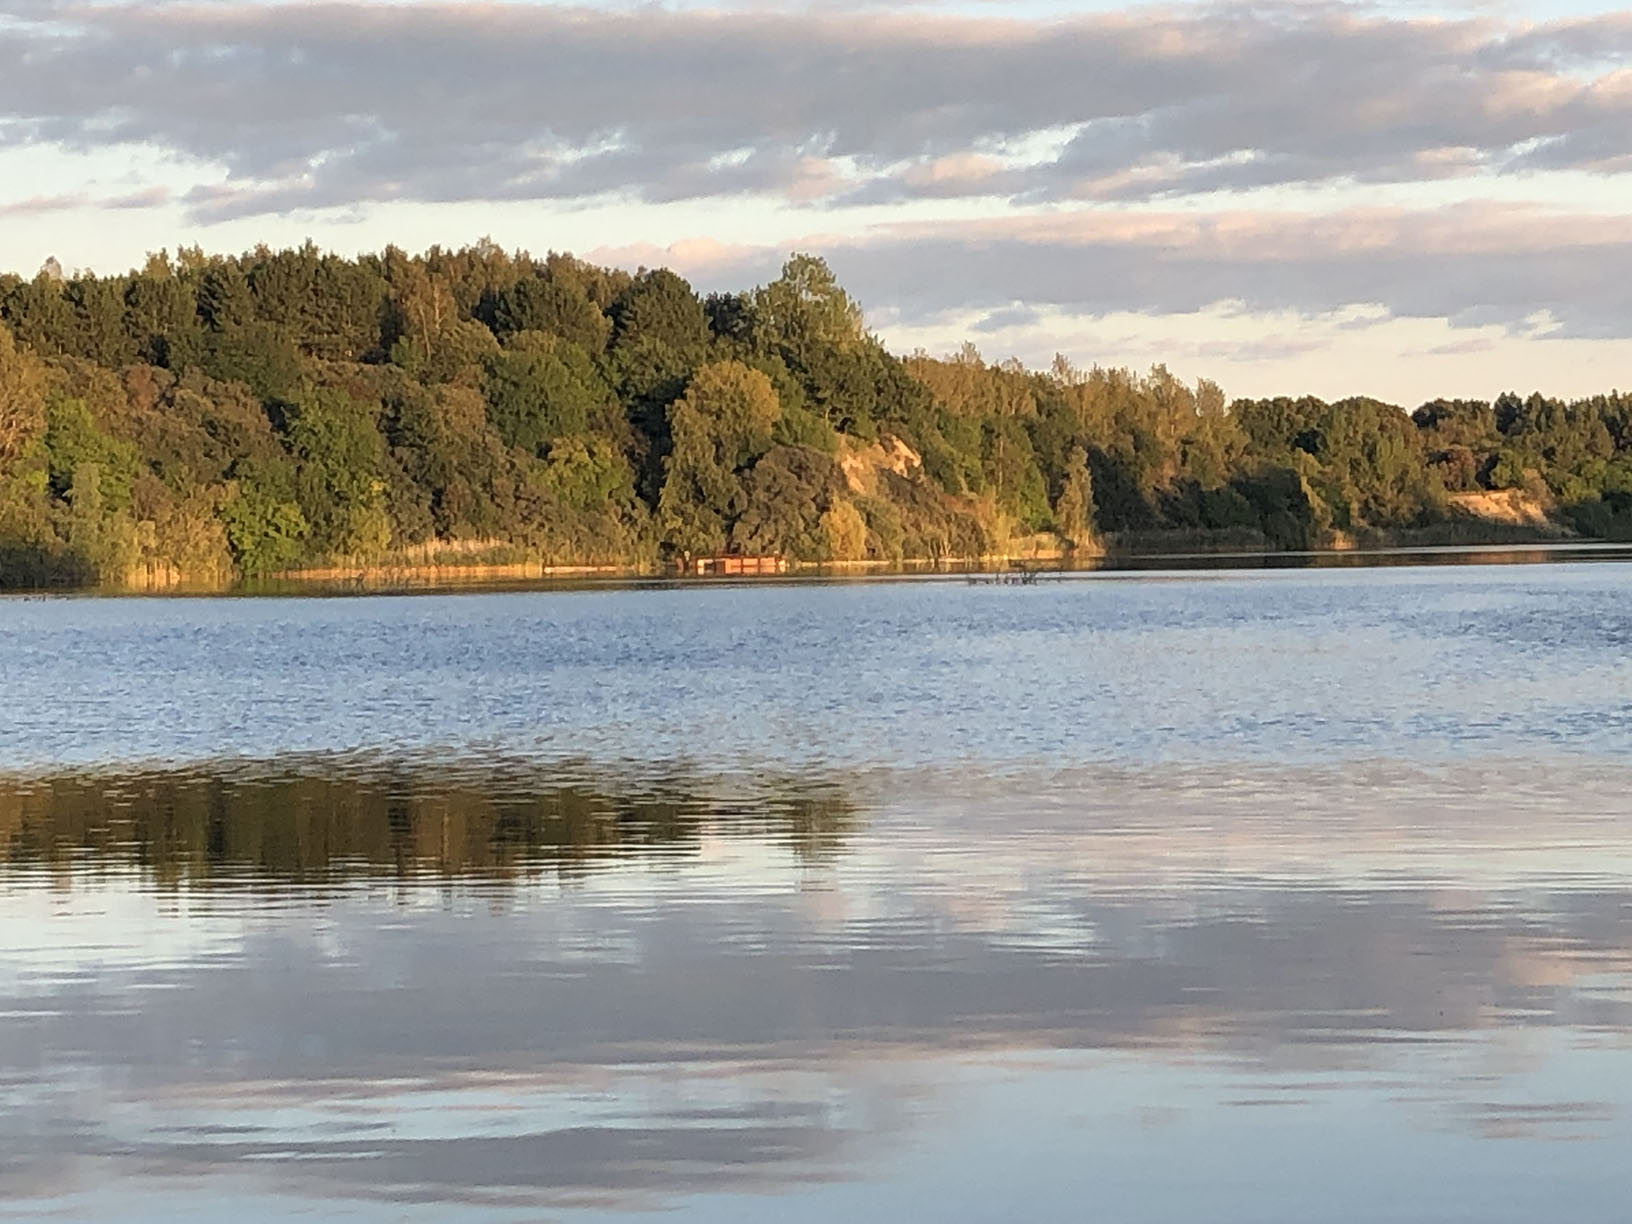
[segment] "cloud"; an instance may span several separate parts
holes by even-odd
[[[1514,206],[1462,205],[1428,210],[1357,208],[1330,213],[1088,212],[934,224],[888,224],[856,237],[825,236],[794,245],[820,251],[872,316],[911,326],[930,323],[950,310],[989,312],[990,327],[1010,326],[1014,304],[1092,316],[1128,312],[1158,315],[1192,313],[1227,302],[1245,312],[1291,311],[1321,317],[1356,306],[1373,307],[1376,317],[1444,318],[1470,326],[1496,323],[1520,333],[1538,312],[1548,312],[1559,325],[1559,338],[1632,338],[1632,236],[1618,217],[1564,214]],[[786,249],[711,244],[702,247],[640,248],[636,262],[672,265],[705,287],[733,287],[773,277]],[[590,253],[628,263],[635,250]]]
[[[992,311],[973,325],[973,330],[982,334],[998,334],[1014,329],[1030,327],[1038,323],[1042,316],[1035,308],[1024,304],[1019,304],[1006,308]]]
[[[576,200],[611,194],[656,201],[753,195],[807,203],[994,196],[1021,201],[1120,200],[1281,184],[1398,182],[1565,167],[1608,173],[1629,168],[1624,132],[1632,129],[1632,15],[1618,14],[1532,26],[1494,20],[1404,20],[1336,4],[1204,7],[1046,21],[903,12],[591,10],[517,3],[378,5],[359,3],[232,5],[2,2],[0,16],[0,142],[17,148],[48,141],[75,150],[141,143],[220,169],[225,179],[188,197],[196,221],[384,201]]]
[[[1426,354],[1434,356],[1459,356],[1486,353],[1496,349],[1496,343],[1488,337],[1477,336],[1437,345],[1427,349]]]
[[[0,217],[24,217],[44,215],[85,207],[89,202],[82,193],[66,193],[49,196],[33,196],[19,200],[0,203]]]
[[[1558,339],[1632,339],[1632,242],[1619,215],[1590,212],[1593,191],[1610,203],[1632,171],[1632,14],[1528,24],[1507,18],[1409,19],[1343,4],[1221,5],[1042,20],[896,10],[746,7],[733,12],[568,8],[521,3],[93,4],[78,0],[0,0],[0,153],[25,172],[0,189],[0,207],[30,268],[93,208],[154,247],[189,225],[188,241],[323,238],[377,247],[410,231],[440,242],[488,232],[525,245],[568,242],[586,256],[627,266],[671,264],[706,289],[735,289],[772,278],[791,249],[822,253],[883,332],[941,345],[975,334],[1036,349],[1070,320],[1216,318],[1223,309],[1264,319],[1260,355],[1292,357],[1314,343],[1297,324],[1364,309],[1367,319],[1447,320],[1467,334]],[[1428,202],[1479,196],[1502,180],[1501,194],[1552,196],[1557,206]]]

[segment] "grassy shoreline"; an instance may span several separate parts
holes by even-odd
[[[415,559],[367,563],[341,561],[248,579],[229,576],[190,578],[171,568],[137,570],[118,583],[65,582],[0,588],[7,595],[50,594],[232,596],[526,589],[653,582],[673,583],[778,582],[1034,571],[1066,573],[1173,568],[1275,568],[1406,563],[1429,564],[1459,557],[1481,563],[1536,561],[1573,553],[1632,549],[1630,544],[1523,526],[1487,523],[1472,531],[1469,524],[1453,522],[1415,530],[1336,537],[1310,549],[1278,549],[1252,532],[1144,532],[1109,536],[1095,548],[1071,550],[1030,538],[1026,547],[975,556],[791,563],[785,574],[753,577],[687,576],[670,567],[621,564],[555,564],[536,559],[492,561]]]

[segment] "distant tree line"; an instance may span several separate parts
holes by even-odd
[[[748,292],[702,296],[668,269],[624,273],[554,253],[542,259],[484,244],[411,256],[394,248],[352,260],[307,247],[220,257],[188,249],[121,276],[0,276],[0,586],[117,580],[144,567],[212,583],[334,561],[369,564],[412,555],[644,567],[715,552],[778,553],[799,561],[936,559],[1003,552],[1018,536],[1052,532],[1066,548],[1173,531],[1281,549],[1449,523],[1456,494],[1517,488],[1552,506],[1576,531],[1595,536],[1632,534],[1632,396],[1435,401],[1412,413],[1368,399],[1227,400],[1215,383],[1183,384],[1166,372],[986,364],[971,346],[946,359],[886,352],[822,260],[797,254],[773,282]]]

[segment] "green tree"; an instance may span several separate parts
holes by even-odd
[[[196,283],[173,265],[166,251],[149,256],[143,271],[130,278],[124,297],[124,327],[134,346],[137,359],[178,371],[200,363],[204,347],[203,332],[199,321]]]
[[[666,268],[641,272],[615,299],[612,306],[613,343],[622,344],[640,339],[657,340],[680,352],[700,352],[707,349],[711,336],[702,303],[685,280]]]
[[[98,425],[86,401],[75,398],[54,400],[47,404],[45,442],[51,493],[67,501],[76,483],[81,485],[82,498],[94,498],[98,507],[120,512],[130,505],[132,483],[141,463],[135,446],[112,436]],[[96,485],[94,494],[88,491],[90,483]]]
[[[587,352],[598,353],[605,347],[611,328],[611,322],[581,284],[562,273],[524,277],[505,289],[490,293],[485,300],[481,312],[500,338],[520,332],[543,332],[576,344]]]
[[[744,476],[743,509],[731,527],[731,545],[743,553],[778,554],[801,560],[822,561],[835,556],[823,519],[846,493],[846,481],[834,457],[811,447],[779,445],[764,453]]]
[[[86,273],[69,282],[64,289],[64,296],[74,312],[73,345],[68,351],[108,368],[118,368],[135,359],[138,350],[127,334],[125,323],[126,282],[122,279],[104,279]]]
[[[839,286],[825,261],[809,254],[794,254],[783,266],[781,277],[756,291],[753,298],[754,340],[759,346],[782,354],[794,368],[803,370],[819,345],[843,346],[860,343],[864,335],[861,309]]]
[[[248,280],[236,261],[222,260],[212,262],[201,274],[197,299],[199,316],[207,328],[218,333],[235,331],[248,326],[255,320],[255,306]]]
[[[65,295],[60,276],[54,277],[43,271],[31,281],[16,281],[0,303],[0,317],[11,327],[17,339],[43,357],[77,351],[75,311]]]
[[[1078,549],[1087,547],[1093,540],[1093,517],[1094,509],[1091,473],[1088,466],[1088,455],[1085,448],[1078,444],[1071,452],[1061,490],[1054,507],[1055,530],[1068,541],[1069,548]]]
[[[585,351],[572,342],[537,332],[513,335],[510,348],[487,359],[483,387],[493,425],[506,444],[541,456],[554,439],[580,436],[593,430],[612,431],[621,418],[614,395]]]
[[[684,557],[723,550],[730,526],[746,505],[743,471],[768,450],[781,406],[768,376],[737,361],[706,365],[697,372],[683,396],[670,408],[669,423],[673,443],[658,504],[658,517],[664,543]]]
[[[306,386],[294,401],[283,406],[284,431],[290,451],[297,458],[296,491],[298,504],[311,529],[311,543],[320,553],[367,558],[381,553],[390,542],[391,530],[385,506],[384,442],[374,418],[374,406],[336,389]]]
[[[0,470],[44,433],[46,423],[44,401],[45,374],[41,364],[30,351],[17,345],[8,327],[0,323]]]
[[[293,469],[286,463],[249,461],[239,464],[220,511],[234,563],[245,576],[254,577],[288,568],[297,562],[312,531],[297,501]]]

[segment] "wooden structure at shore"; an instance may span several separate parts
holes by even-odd
[[[777,554],[717,554],[683,559],[680,572],[690,575],[701,576],[752,576],[786,574],[789,568],[787,558]]]

